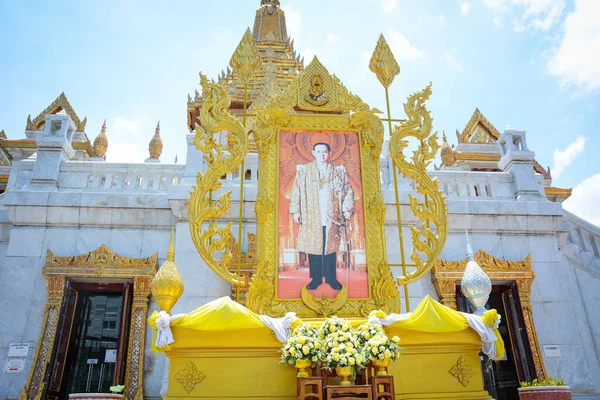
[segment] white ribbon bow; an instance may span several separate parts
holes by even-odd
[[[158,331],[156,341],[156,348],[163,348],[170,344],[175,343],[172,332],[170,328],[170,324],[174,321],[182,317],[185,314],[179,314],[171,316],[165,311],[161,311],[158,313],[158,317],[156,321],[156,326]]]

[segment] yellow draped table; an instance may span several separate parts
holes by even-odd
[[[279,350],[282,345],[277,339],[274,332],[262,323],[257,315],[226,297],[207,304],[171,323],[171,328],[175,342],[162,349],[153,349],[158,352],[165,352],[170,360],[167,399],[296,399],[296,369],[288,365],[281,364]],[[453,399],[457,400],[474,399],[492,399],[483,388],[479,356],[482,342],[478,334],[472,330],[463,315],[427,297],[408,318],[387,327],[389,337],[395,335],[400,336],[403,353],[400,359],[390,364],[389,372],[395,379],[396,399]],[[149,324],[155,328],[156,313],[149,318]],[[365,319],[350,319],[353,325],[363,323]]]

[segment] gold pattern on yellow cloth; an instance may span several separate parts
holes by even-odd
[[[183,370],[178,371],[175,376],[175,379],[183,386],[187,393],[190,393],[194,389],[197,384],[202,382],[206,377],[201,371],[199,371],[194,363],[190,361]]]

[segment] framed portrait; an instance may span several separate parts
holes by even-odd
[[[384,223],[386,210],[381,191],[379,160],[383,143],[383,126],[376,112],[354,95],[315,58],[303,73],[256,115],[254,137],[259,154],[259,181],[255,209],[257,221],[257,262],[249,288],[246,304],[254,312],[279,317],[293,311],[300,317],[325,317],[333,315],[344,317],[368,315],[371,310],[380,309],[390,312],[399,310],[399,294],[385,257]]]
[[[282,299],[296,299],[301,297],[303,286],[313,296],[319,298],[325,295],[333,299],[346,286],[349,299],[367,299],[369,295],[360,153],[359,136],[357,132],[344,132],[281,130],[279,136],[279,183],[277,216],[278,220],[278,255],[277,298]]]

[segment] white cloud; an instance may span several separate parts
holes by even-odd
[[[289,36],[297,42],[299,38],[303,22],[303,17],[301,13],[293,8],[291,5],[287,5],[282,7],[285,13],[287,30]]]
[[[497,16],[493,18],[493,22],[495,26],[501,26],[502,22],[502,19],[499,17]]]
[[[339,41],[339,38],[332,33],[329,33],[328,37],[328,41],[333,42]]]
[[[458,72],[463,72],[463,68],[461,62],[457,60],[456,55],[457,55],[457,51],[455,48],[448,50],[444,53],[444,57],[447,64],[452,68]]]
[[[506,1],[502,0],[483,0],[484,5],[494,12],[500,11],[504,6]]]
[[[564,170],[572,163],[575,158],[585,150],[585,144],[587,139],[582,136],[578,136],[575,141],[568,146],[562,151],[555,149],[553,153],[553,160],[554,164],[552,170],[552,175],[554,179],[558,179],[561,175]]]
[[[470,9],[470,5],[469,3],[465,1],[461,6],[461,13],[464,15],[468,15]]]
[[[385,14],[390,13],[396,8],[398,4],[398,0],[382,0],[382,7]]]
[[[407,38],[400,33],[389,28],[389,39],[388,43],[395,57],[400,58],[409,59],[413,60],[418,58],[422,56],[422,54],[417,48],[412,45]]]
[[[137,135],[141,133],[145,124],[142,120],[138,119],[128,119],[120,117],[116,117],[112,119],[112,125],[110,122],[106,128],[111,132],[111,137],[113,132],[119,135],[123,135],[132,134]]]
[[[522,16],[522,25],[544,30],[550,29],[559,19],[565,7],[566,0],[512,0],[513,3],[524,8]]]
[[[600,226],[600,207],[597,206],[600,202],[600,173],[599,173],[587,178],[577,185],[573,190],[571,197],[566,200],[563,204],[564,208],[580,217],[597,226]]]
[[[564,35],[558,49],[547,65],[549,72],[559,78],[563,85],[571,85],[590,92],[600,89],[600,0],[575,0],[575,10],[567,16],[564,25]]]
[[[133,143],[129,142],[121,143],[112,143],[109,136],[109,144],[106,155],[106,160],[110,162],[121,163],[140,163],[150,156],[147,150],[143,149],[139,143]]]

